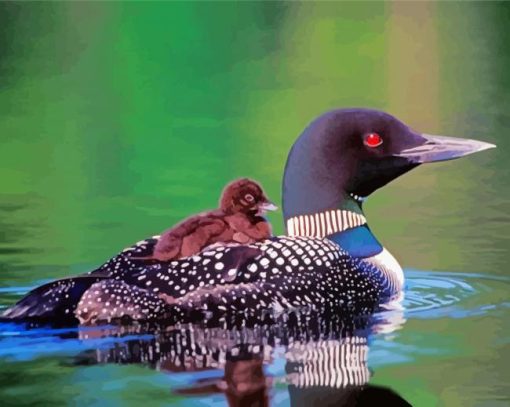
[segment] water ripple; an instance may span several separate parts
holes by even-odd
[[[403,304],[407,316],[411,318],[435,318],[444,317],[461,318],[479,315],[484,315],[491,312],[508,308],[510,303],[506,301],[505,294],[510,287],[510,279],[505,277],[479,274],[444,272],[434,272],[410,270],[406,272],[406,289]]]

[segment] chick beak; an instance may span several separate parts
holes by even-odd
[[[264,201],[258,205],[258,210],[257,214],[259,215],[263,215],[266,211],[274,211],[278,209],[278,207],[273,203],[269,201]]]

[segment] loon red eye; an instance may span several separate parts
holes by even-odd
[[[370,133],[365,136],[364,140],[364,144],[367,146],[372,148],[380,146],[383,142],[382,138],[379,134],[375,133]]]

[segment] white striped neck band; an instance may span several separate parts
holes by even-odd
[[[366,220],[364,216],[355,212],[347,210],[336,209],[313,214],[296,216],[288,219],[286,223],[288,236],[295,236],[318,237],[323,238],[327,236],[366,224]]]

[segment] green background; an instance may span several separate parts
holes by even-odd
[[[507,276],[510,218],[508,205],[510,102],[510,3],[477,2],[279,2],[132,2],[6,3],[0,3],[0,285],[21,287],[91,269],[131,243],[157,233],[190,214],[216,206],[222,186],[234,177],[249,176],[260,181],[274,202],[281,202],[280,182],[288,149],[307,123],[322,112],[338,107],[372,107],[390,112],[415,129],[428,133],[481,139],[498,144],[498,148],[466,159],[421,167],[377,192],[364,206],[373,231],[405,267],[424,270],[443,270]],[[490,315],[460,319],[409,320],[400,334],[402,343],[433,343],[437,354],[415,356],[413,364],[393,364],[377,369],[373,382],[388,385],[416,405],[508,405],[508,312],[498,310]],[[87,385],[78,368],[73,377],[53,360],[40,359],[26,363],[1,365],[0,393],[5,400],[69,401]],[[113,402],[171,401],[168,391],[153,387],[159,374],[135,367],[114,370],[118,376],[140,375],[139,385],[121,389]],[[494,303],[507,298],[507,285],[483,294],[483,302]],[[280,211],[270,217],[276,233],[284,232]],[[107,382],[113,366],[100,370]]]

